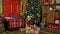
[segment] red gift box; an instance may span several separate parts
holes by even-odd
[[[59,24],[55,24],[54,27],[55,30],[59,30]]]
[[[14,19],[10,19],[9,22],[9,28],[15,28],[16,26],[16,21],[15,23]]]
[[[22,19],[22,27],[25,27],[24,23],[24,19]]]
[[[9,19],[9,28],[16,28],[17,26],[17,28],[21,27],[25,27],[24,23],[24,19],[16,19],[18,20],[13,19]]]
[[[50,22],[48,25],[48,28],[51,28],[52,26],[52,24]]]
[[[48,26],[48,28],[54,29],[55,30],[59,30],[59,24],[50,23]]]
[[[16,25],[16,27],[20,27],[22,24],[22,23],[20,19],[18,19]]]
[[[22,19],[17,19],[16,27],[24,27],[24,20]]]

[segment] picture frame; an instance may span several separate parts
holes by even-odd
[[[56,6],[56,10],[60,10],[60,6],[58,6],[60,5]]]
[[[60,0],[56,0],[56,4],[60,4]]]

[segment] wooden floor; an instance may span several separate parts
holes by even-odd
[[[42,29],[41,33],[42,31],[42,33],[51,34],[60,34],[60,30],[56,30],[45,28],[47,29]]]
[[[44,29],[40,31],[40,34],[60,34],[60,29],[59,31],[55,30],[48,29]],[[27,34],[24,32],[17,31],[9,32],[11,31],[6,31],[6,34]]]
[[[6,31],[6,34],[27,34],[25,32],[15,31],[12,32]]]

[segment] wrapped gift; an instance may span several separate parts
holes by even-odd
[[[26,29],[19,29],[21,33],[22,32],[26,32]]]
[[[22,19],[22,27],[25,27],[24,23],[24,19]]]
[[[35,34],[39,34],[39,30],[35,30]]]
[[[16,26],[16,21],[14,19],[10,19],[9,21],[10,23],[9,24],[9,28],[15,28]]]
[[[54,27],[55,30],[59,30],[59,24],[55,24]]]
[[[16,25],[16,27],[18,27],[22,26],[22,21],[19,19],[18,18]]]
[[[34,33],[34,29],[31,29],[30,32],[32,34]]]
[[[48,28],[51,28],[52,25],[48,25]]]
[[[53,25],[53,23],[49,23],[48,26],[48,28],[53,28],[54,23]]]
[[[48,25],[48,29],[49,28],[56,30],[59,30],[59,24],[51,23]]]
[[[17,19],[16,27],[25,27],[24,24],[24,20],[22,19]]]
[[[35,34],[39,34],[40,32],[40,28],[38,27],[36,27]]]
[[[30,34],[31,27],[26,24],[26,34]]]

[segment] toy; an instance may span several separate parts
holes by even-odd
[[[30,22],[31,18],[30,16],[27,16],[26,20],[26,24],[29,26],[30,26]]]
[[[39,28],[35,23],[33,26],[30,27],[32,27],[30,31],[32,31],[29,33],[34,34],[39,34],[40,30],[40,26]]]
[[[31,27],[26,24],[26,34],[30,34]]]

